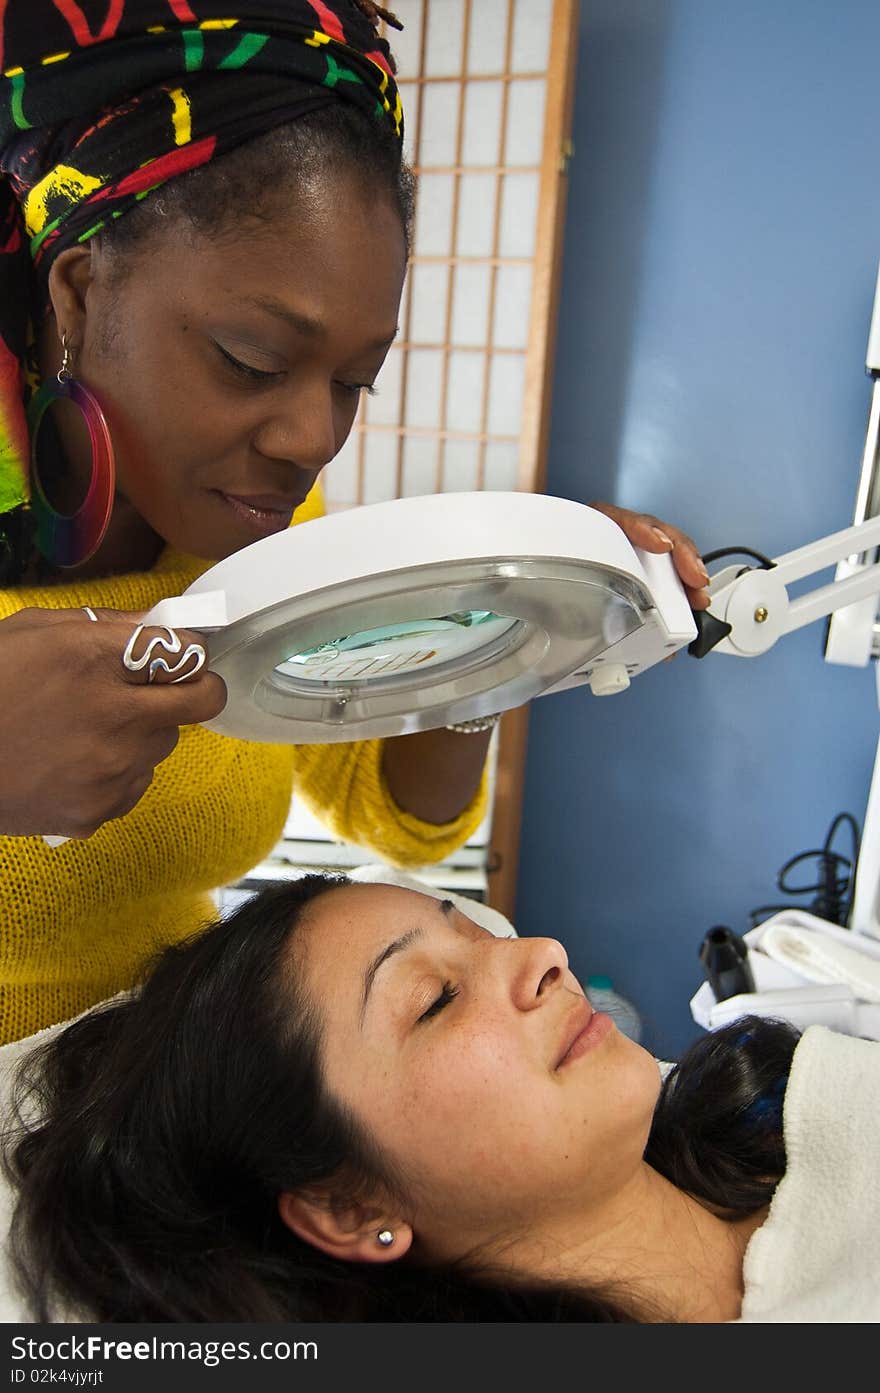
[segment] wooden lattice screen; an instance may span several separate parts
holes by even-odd
[[[577,0],[398,0],[391,6],[406,28],[390,32],[405,112],[407,157],[418,175],[419,188],[411,264],[401,311],[400,332],[377,381],[377,395],[365,399],[352,436],[324,475],[328,510],[408,495],[479,489],[536,491],[544,485],[554,333],[576,41]],[[491,902],[508,914],[513,910],[526,730],[526,712],[513,712],[503,719],[498,749],[488,882]]]

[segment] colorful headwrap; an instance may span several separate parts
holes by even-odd
[[[29,498],[29,441],[23,405],[35,387],[33,359],[35,288],[61,250],[83,242],[166,181],[315,108],[338,99],[353,103],[402,140],[402,114],[389,47],[376,31],[376,7],[363,0],[135,0],[0,0],[0,552],[6,523]]]

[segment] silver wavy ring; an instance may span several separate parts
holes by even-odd
[[[98,617],[90,606],[86,605],[81,607],[91,622],[98,622]]]
[[[155,636],[149,640],[144,654],[138,658],[134,658],[134,647],[145,626],[138,623],[128,642],[122,656],[123,665],[128,671],[138,672],[148,667],[148,684],[153,683],[158,673],[162,671],[171,677],[170,685],[184,681],[196,675],[207,662],[206,649],[199,643],[190,643],[184,651],[180,636],[171,628],[160,626],[168,637]],[[169,655],[181,655],[172,667],[163,656],[154,656],[157,649],[164,649]]]

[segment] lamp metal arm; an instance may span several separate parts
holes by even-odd
[[[714,577],[709,588],[711,603],[708,613],[723,624],[730,625],[730,633],[715,645],[714,651],[749,657],[768,651],[779,638],[852,603],[880,593],[880,562],[864,566],[843,578],[818,587],[792,600],[786,588],[857,553],[867,553],[880,545],[880,517],[876,517],[806,545],[775,559],[771,569],[726,568]]]

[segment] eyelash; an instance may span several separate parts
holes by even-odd
[[[280,375],[279,373],[266,372],[254,368],[240,361],[226,350],[219,343],[215,343],[216,348],[226,362],[239,374],[251,380],[264,381],[272,379]]]
[[[459,993],[460,987],[453,987],[450,982],[445,982],[440,993],[436,999],[419,1018],[419,1023],[432,1018],[445,1008]]]
[[[373,386],[369,384],[350,384],[339,382],[338,385],[342,387],[347,391],[356,394],[363,392],[372,397],[377,395],[377,389]]]
[[[267,372],[256,369],[240,361],[231,354],[220,345],[216,344],[217,349],[229,365],[240,374],[250,380],[262,382],[273,379],[282,374],[275,372]],[[365,392],[372,397],[378,393],[376,388],[369,384],[352,384],[340,382],[336,384],[352,395]]]

